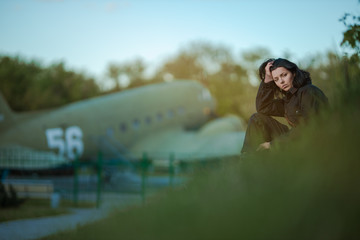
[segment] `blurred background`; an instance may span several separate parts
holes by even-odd
[[[154,0],[104,1],[96,0],[2,0],[0,4],[0,90],[13,110],[19,112],[55,108],[73,102],[154,83],[169,82],[179,79],[193,79],[205,85],[217,101],[216,116],[235,114],[246,121],[255,111],[255,98],[259,82],[256,70],[266,58],[287,58],[311,73],[314,85],[322,89],[329,98],[331,109],[309,125],[297,141],[267,155],[260,155],[251,160],[228,159],[227,165],[214,165],[213,170],[198,171],[188,170],[194,177],[191,183],[146,206],[145,186],[182,184],[183,178],[172,165],[172,157],[169,158],[169,167],[146,183],[148,167],[145,155],[135,174],[115,175],[114,181],[129,186],[142,194],[140,199],[146,207],[119,213],[101,223],[80,227],[66,235],[58,234],[48,239],[105,239],[117,239],[121,236],[136,236],[131,239],[235,239],[289,239],[325,239],[358,239],[360,208],[358,145],[360,113],[359,109],[360,97],[360,2],[356,0],[279,1],[191,0],[176,1]],[[74,196],[75,206],[82,201],[79,189],[84,185],[87,191],[96,192],[96,204],[100,204],[102,180],[108,181],[106,190],[113,186],[121,188],[102,175],[102,166],[101,161],[91,171],[74,164],[73,177],[50,179]],[[35,207],[30,205],[28,217],[22,209],[16,218],[34,217]],[[11,209],[0,216],[0,222],[15,211]]]
[[[181,79],[193,79],[199,81],[208,87],[217,100],[217,115],[222,116],[229,113],[234,113],[246,120],[255,111],[254,100],[258,85],[257,68],[268,57],[284,57],[294,62],[312,73],[314,84],[320,86],[332,101],[338,82],[342,83],[359,73],[358,64],[343,60],[343,56],[351,56],[354,50],[340,45],[344,38],[343,34],[353,19],[346,17],[345,13],[358,15],[360,9],[358,0],[332,1],[267,1],[263,0],[245,1],[219,0],[151,1],[140,0],[98,1],[43,0],[21,1],[0,1],[0,89],[14,111],[34,110],[57,107],[70,102],[153,83]]]

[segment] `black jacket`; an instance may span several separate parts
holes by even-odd
[[[279,89],[276,85],[274,81],[268,82],[270,83],[265,83],[262,81],[259,88],[256,99],[256,108],[257,112],[265,114],[271,116],[276,116],[285,117],[290,125],[294,127],[298,125],[302,121],[306,122],[313,113],[317,113],[323,106],[328,104],[328,99],[320,89],[310,83],[308,83],[303,86],[299,88],[291,88],[287,93],[283,92],[285,96],[278,97]]]

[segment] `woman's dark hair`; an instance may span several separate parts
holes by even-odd
[[[260,79],[263,80],[265,79],[265,72],[266,74],[265,68],[268,63],[273,61],[276,59],[272,58],[270,58],[266,60],[260,65],[258,72]]]
[[[274,70],[279,67],[284,67],[295,75],[293,82],[293,86],[296,88],[299,88],[305,85],[310,84],[311,84],[311,80],[310,73],[306,71],[299,69],[297,65],[294,63],[286,59],[279,58],[274,60],[272,65],[270,68],[271,73]]]

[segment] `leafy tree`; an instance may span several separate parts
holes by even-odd
[[[217,101],[217,113],[220,115],[225,115],[230,113],[235,114],[245,119],[249,118],[251,113],[255,112],[255,107],[254,105],[256,92],[256,88],[249,83],[246,69],[240,65],[236,63],[223,63],[220,70],[216,73],[209,76],[209,81],[208,86]]]
[[[344,33],[343,39],[340,46],[349,47],[354,50],[356,52],[352,55],[355,56],[359,56],[360,54],[360,16],[356,16],[348,13],[345,13],[343,17],[340,19],[341,23],[342,21],[347,28],[347,29]]]
[[[111,79],[112,79],[115,85],[116,86],[112,89],[115,91],[119,91],[120,90],[119,79],[121,74],[121,70],[119,66],[118,65],[114,63],[110,63],[108,66],[107,71],[107,76]]]
[[[246,118],[248,117],[249,108],[255,110],[253,103],[256,92],[250,84],[248,79],[247,70],[235,60],[230,49],[222,45],[216,45],[206,42],[194,42],[183,48],[178,53],[163,64],[156,74],[157,78],[166,80],[177,79],[191,79],[196,80],[204,84],[210,91],[217,101],[217,115],[223,115],[231,113]],[[168,79],[165,79],[169,76],[172,76]]]
[[[261,64],[265,59],[273,57],[270,51],[267,49],[263,47],[256,47],[242,52],[241,57],[243,61],[242,62],[245,68],[248,75],[249,81],[254,85],[256,85],[260,80],[258,76],[258,69]]]
[[[347,91],[351,90],[351,83],[353,78],[352,77],[351,65],[356,65],[359,69],[360,57],[360,16],[356,16],[348,13],[345,13],[343,17],[339,21],[343,22],[347,29],[343,35],[343,39],[340,45],[347,49],[351,49],[355,52],[348,58],[346,53],[342,60],[344,71],[345,80],[345,84]],[[357,81],[359,76],[356,76]],[[359,85],[354,85],[357,86]]]
[[[65,69],[64,63],[60,62],[47,67],[42,67],[40,63],[33,60],[29,62],[18,57],[0,56],[0,90],[12,109],[17,111],[34,110],[57,107],[68,103],[95,96],[100,94],[99,88],[94,79],[84,76],[83,74]]]
[[[171,74],[173,78],[178,79],[201,79],[201,77],[204,71],[203,67],[197,62],[197,57],[191,54],[189,54],[185,52],[182,52],[173,59],[164,64],[162,68],[157,75],[162,76],[160,75],[164,76],[167,74]]]
[[[41,70],[38,62],[32,61],[29,63],[24,62],[18,57],[10,58],[12,57],[2,56],[0,59],[0,90],[8,102],[11,107],[15,110],[25,110],[30,108],[25,105],[23,97],[28,90],[29,92],[29,86],[36,75],[40,74]]]
[[[124,63],[110,63],[107,68],[107,76],[113,80],[115,87],[110,91],[112,92],[121,90],[121,88],[128,88],[137,87],[146,84],[146,80],[144,74],[146,67],[145,62],[141,59],[136,59],[132,61],[128,61]],[[121,82],[122,78],[128,81],[126,82]]]

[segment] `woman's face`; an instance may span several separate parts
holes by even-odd
[[[274,70],[271,73],[275,83],[279,88],[285,91],[287,91],[293,87],[293,80],[295,76],[292,72],[287,69],[283,67],[279,67]]]

